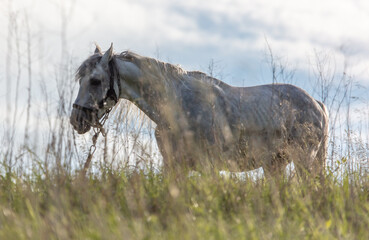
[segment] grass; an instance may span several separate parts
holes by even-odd
[[[1,175],[0,186],[0,239],[369,239],[369,175],[360,176],[354,173],[346,174],[339,178],[331,174],[327,175],[323,184],[318,181],[300,183],[297,177],[281,179],[276,182],[263,179],[253,180],[228,177],[215,173],[178,179],[174,177],[151,172],[129,171],[123,168],[116,170],[104,168],[98,175],[90,173],[86,178],[81,178],[77,173],[71,174],[61,171],[56,171],[47,175],[34,172],[26,176],[18,177],[14,174]]]
[[[369,106],[366,91],[351,75],[346,60],[341,63],[328,53],[315,51],[310,70],[315,97],[329,106],[330,120],[330,165],[323,182],[317,179],[310,182],[302,182],[296,177],[273,180],[226,177],[217,173],[180,177],[173,173],[164,176],[157,171],[131,171],[129,164],[141,165],[141,156],[148,163],[155,163],[158,159],[151,144],[154,137],[151,124],[142,114],[135,114],[130,105],[125,106],[116,114],[114,122],[110,124],[110,137],[99,143],[100,154],[95,154],[94,159],[98,163],[83,179],[75,169],[81,169],[90,141],[73,133],[68,119],[76,93],[76,83],[72,81],[74,74],[74,58],[68,49],[68,29],[73,10],[65,1],[60,5],[61,45],[53,44],[52,48],[62,52],[59,60],[51,59],[44,41],[48,31],[42,28],[33,31],[28,22],[33,16],[18,10],[8,1],[6,16],[8,24],[5,70],[6,108],[5,121],[0,130],[0,229],[0,239],[205,239],[369,239],[369,175],[367,169],[361,170],[351,166],[360,162],[363,168],[368,168],[368,146]],[[267,61],[270,65],[272,82],[293,83],[295,70],[276,58],[267,40]],[[223,75],[212,59],[209,65],[209,75]],[[355,110],[353,103],[359,99],[366,107],[359,106]],[[345,65],[341,72],[335,71],[339,65]],[[359,89],[363,89],[364,93],[358,97]],[[18,123],[26,115],[24,123]],[[18,138],[24,134],[24,140]]]

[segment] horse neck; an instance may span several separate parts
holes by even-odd
[[[120,79],[120,98],[127,99],[133,103],[141,110],[153,121],[159,126],[163,127],[168,126],[168,115],[167,117],[169,103],[173,103],[175,93],[174,85],[166,83],[164,77],[152,76],[149,74],[142,73],[140,69],[133,63],[129,61],[120,60],[118,59],[117,63]]]

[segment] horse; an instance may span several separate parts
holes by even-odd
[[[156,124],[155,135],[159,150],[163,158],[164,169],[188,169],[192,170],[215,169],[242,172],[262,167],[266,175],[277,175],[282,173],[287,165],[292,161],[300,174],[315,174],[324,170],[328,140],[328,113],[324,104],[316,100],[301,88],[288,84],[272,84],[248,87],[235,87],[198,71],[187,71],[179,66],[142,56],[130,51],[114,54],[112,45],[104,54],[97,45],[94,54],[84,61],[75,73],[80,86],[69,121],[79,134],[84,134],[92,127],[100,127],[100,119],[121,99],[125,99],[133,103],[149,117]]]

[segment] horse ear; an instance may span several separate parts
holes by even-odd
[[[94,54],[98,54],[102,55],[102,53],[101,48],[97,45],[99,44],[95,43],[96,48],[95,49]]]
[[[113,56],[113,43],[112,43],[110,48],[105,52],[101,60],[101,64],[102,63],[107,65],[112,58]]]

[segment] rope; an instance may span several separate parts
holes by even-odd
[[[97,148],[96,147],[97,140],[99,136],[100,132],[104,138],[105,136],[106,138],[106,133],[104,128],[103,127],[109,116],[109,114],[112,108],[110,108],[104,115],[98,124],[93,127],[95,128],[93,128],[95,132],[94,136],[92,138],[92,144],[89,149],[89,152],[82,171],[82,176],[85,176],[87,171],[88,170],[92,159],[95,152]]]
[[[96,150],[96,144],[100,133],[105,137],[106,137],[106,133],[104,128],[103,127],[103,126],[108,118],[109,114],[112,109],[113,108],[109,108],[100,120],[93,128],[95,132],[94,136],[92,138],[92,145],[90,146],[88,155],[82,171],[82,175],[85,176],[87,171],[89,168],[91,161]],[[101,103],[102,107],[103,106],[105,101],[110,97],[112,97],[116,104],[118,102],[119,98],[119,93],[116,93],[114,89],[114,78],[116,75],[119,92],[120,90],[120,80],[119,71],[114,68],[115,60],[115,58],[112,59],[114,60],[109,63],[110,79],[110,87],[108,91],[106,99],[104,99]]]

